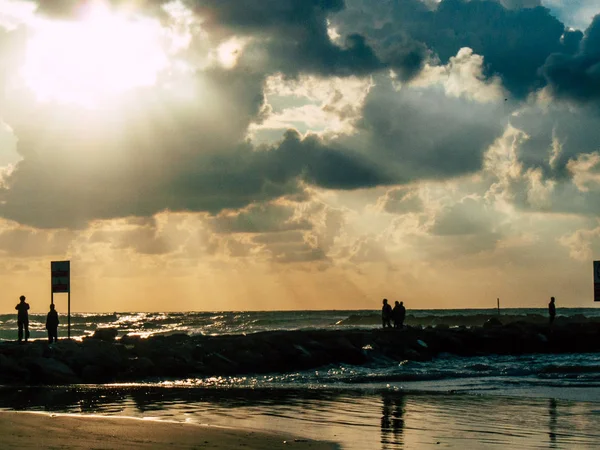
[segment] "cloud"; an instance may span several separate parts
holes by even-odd
[[[510,9],[514,9],[533,8],[541,6],[541,0],[498,0],[505,8]]]
[[[593,17],[598,13],[598,4],[596,0],[571,0],[567,2],[560,0],[543,0],[543,5],[547,7],[562,21],[568,26],[573,28],[584,29],[588,27],[591,22]]]
[[[282,73],[266,78],[265,95],[267,112],[262,122],[251,125],[250,130],[251,137],[259,139],[266,134],[263,130],[286,130],[290,128],[296,129],[302,133],[309,131],[318,133],[322,135],[343,133],[350,134],[355,132],[354,123],[361,118],[364,101],[373,85],[371,77],[360,78],[356,77],[326,77],[300,76],[294,79],[284,77]]]
[[[0,251],[7,257],[24,257],[28,258],[44,256],[45,257],[66,254],[76,236],[76,233],[66,230],[54,230],[50,231],[33,229],[34,228],[20,226],[16,224],[4,221],[0,235]]]
[[[466,198],[444,210],[436,218],[430,230],[432,234],[443,236],[450,236],[477,234],[490,230],[491,224],[484,204],[473,198]]]
[[[592,229],[579,229],[572,233],[563,235],[558,239],[559,243],[569,249],[569,256],[574,259],[579,261],[588,262],[600,251],[600,226]]]
[[[594,19],[581,40],[576,54],[554,53],[550,55],[542,68],[541,72],[548,82],[548,86],[553,96],[559,99],[568,99],[582,103],[597,102],[600,98],[600,13]]]
[[[273,72],[282,72],[290,76],[296,76],[303,73],[324,76],[363,76],[390,67],[396,68],[406,80],[418,73],[427,55],[425,47],[417,42],[408,40],[394,42],[394,45],[376,49],[359,33],[349,32],[337,44],[332,41],[328,32],[328,19],[330,15],[343,9],[345,5],[342,0],[308,0],[304,1],[290,0],[247,1],[242,9],[236,1],[210,1],[190,2],[191,7],[204,20],[203,24],[207,29],[224,28],[237,35],[251,35],[256,38],[242,58],[242,62],[251,65],[258,55],[263,55],[269,70]]]
[[[443,0],[433,10],[419,0],[385,1],[377,2],[377,6],[367,0],[347,0],[345,10],[333,15],[332,24],[342,34],[352,31],[361,33],[374,42],[413,41],[425,44],[445,65],[463,47],[471,48],[475,54],[482,55],[486,62],[484,73],[486,77],[497,75],[501,78],[504,86],[516,97],[523,98],[533,90],[543,85],[543,80],[537,72],[550,54],[557,52],[567,52],[572,49],[560,40],[566,28],[560,21],[551,15],[549,10],[544,7],[507,9],[499,3],[487,1]]]
[[[362,119],[356,125],[358,134],[348,137],[341,137],[340,142],[382,162],[397,184],[403,184],[417,180],[454,177],[477,171],[481,168],[483,152],[502,133],[505,110],[502,104],[483,105],[466,99],[443,95],[438,88],[413,89],[409,88],[396,89],[389,80],[377,79],[377,86],[370,91],[365,103]]]
[[[530,168],[542,170],[544,177],[563,179],[569,176],[567,165],[569,161],[576,158],[580,154],[590,154],[600,149],[600,131],[597,126],[600,116],[597,109],[592,105],[572,105],[553,102],[547,103],[541,102],[526,106],[511,117],[511,123],[515,128],[524,132],[527,137],[518,148],[518,158],[526,170]]]
[[[219,233],[279,233],[293,231],[310,229],[311,226],[309,222],[295,216],[295,210],[294,205],[271,203],[269,204],[262,204],[252,205],[242,210],[235,212],[225,212],[209,220],[209,222],[214,230]],[[261,240],[260,236],[254,239],[255,243]],[[287,236],[287,234],[281,234],[278,236]]]
[[[302,183],[328,189],[351,190],[439,177],[450,177],[480,170],[484,150],[502,131],[503,106],[496,104],[487,105],[461,98],[441,96],[437,88],[395,90],[392,80],[383,78],[369,91],[354,135],[330,139],[288,131],[280,142],[270,146],[256,147],[242,139],[250,123],[261,118],[263,77],[240,70],[227,71],[213,69],[187,81],[190,94],[184,96],[165,88],[143,90],[106,110],[81,111],[64,106],[56,109],[54,104],[34,104],[21,99],[5,111],[19,139],[18,151],[23,159],[5,179],[6,187],[0,191],[0,213],[13,220],[39,227],[83,227],[91,220],[135,216],[149,216],[165,210],[217,213],[283,197],[304,196]]]
[[[496,77],[486,78],[482,71],[485,65],[483,56],[473,54],[471,48],[461,48],[455,57],[451,57],[447,65],[441,65],[433,66],[428,64],[417,78],[410,83],[414,87],[429,86],[437,84],[443,86],[447,96],[456,97],[461,97],[483,103],[490,103],[504,99],[505,95],[500,78]]]
[[[397,188],[388,190],[385,195],[379,198],[377,202],[377,209],[385,211],[389,213],[402,215],[408,213],[421,212],[424,208],[423,202],[419,195],[418,191],[407,187]]]

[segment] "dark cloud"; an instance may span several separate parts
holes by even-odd
[[[341,33],[356,32],[366,35],[376,49],[382,41],[388,45],[395,40],[402,41],[409,40],[423,43],[437,55],[444,64],[463,47],[470,47],[476,53],[484,56],[486,65],[485,70],[486,75],[500,74],[504,84],[514,95],[523,97],[533,89],[543,85],[543,80],[537,72],[550,54],[557,52],[568,52],[568,48],[560,40],[565,30],[564,25],[544,7],[507,9],[498,3],[486,1],[444,0],[433,10],[419,0],[380,1],[375,4],[369,0],[348,0],[346,9],[331,18]],[[524,5],[511,4],[512,8]]]
[[[502,4],[505,8],[510,9],[515,9],[532,8],[542,6],[541,0],[498,0],[500,4]]]
[[[280,71],[290,76],[301,74],[334,75],[338,76],[365,75],[390,67],[395,68],[403,79],[410,79],[418,73],[427,57],[427,50],[425,46],[409,39],[396,39],[373,48],[373,43],[362,35],[351,30],[343,36],[341,45],[332,41],[328,33],[327,22],[331,14],[342,10],[345,3],[341,0],[288,0],[248,1],[241,7],[238,1],[212,1],[188,2],[199,16],[205,19],[203,25],[209,29],[218,29],[229,28],[232,33],[250,35],[258,40],[247,49],[242,60],[245,64],[253,65],[256,55],[266,52],[268,56],[267,63],[270,71]]]
[[[528,138],[518,147],[517,157],[525,169],[541,169],[544,179],[563,179],[571,177],[567,170],[567,163],[581,154],[588,154],[600,150],[600,113],[591,105],[577,107],[565,105],[550,105],[546,107],[536,107],[526,108],[517,115],[511,118],[511,124],[516,128],[526,133]]]
[[[389,184],[393,183],[394,179],[392,175],[387,173],[376,162],[370,163],[368,157],[333,144],[328,145],[316,136],[309,136],[303,139],[294,131],[288,131],[284,139],[275,152],[263,154],[264,171],[275,181],[301,176],[305,180],[316,186],[333,189],[354,189]]]
[[[555,53],[549,56],[541,71],[547,81],[554,96],[560,99],[569,99],[584,103],[600,101],[600,15],[596,15],[579,44],[579,49],[576,54],[560,53]]]
[[[384,162],[387,172],[392,174],[394,183],[402,184],[421,179],[447,178],[476,171],[481,168],[483,154],[491,143],[503,133],[505,112],[499,104],[483,104],[463,98],[446,96],[440,88],[394,90],[389,81],[379,80],[377,86],[371,90],[364,107],[363,117],[357,125],[360,133],[347,139],[347,145],[358,149],[379,161]]]

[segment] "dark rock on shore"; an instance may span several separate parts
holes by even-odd
[[[428,361],[442,353],[469,356],[490,354],[569,353],[600,352],[600,324],[590,321],[574,323],[555,323],[552,329],[547,325],[520,321],[512,321],[504,325],[498,320],[489,320],[485,326],[466,328],[439,327],[392,329],[372,329],[285,331],[264,332],[246,335],[204,336],[189,336],[184,334],[160,335],[145,339],[127,335],[115,340],[114,330],[103,330],[94,337],[76,341],[63,340],[53,345],[41,340],[22,344],[11,342],[0,343],[0,384],[49,384],[98,383],[246,374],[279,373],[313,369],[332,364],[348,364],[353,365],[394,364],[406,360]]]
[[[479,327],[484,325],[489,319],[498,320],[503,324],[525,321],[530,324],[539,325],[548,325],[548,316],[537,314],[526,314],[528,315],[503,313],[502,314],[492,313],[470,314],[466,315],[456,314],[450,314],[442,316],[438,315],[414,315],[408,312],[404,323],[409,326],[421,326],[425,327],[432,326],[437,328],[453,326]],[[354,314],[344,319],[337,322],[337,325],[358,326],[381,326],[381,317],[380,313],[368,313],[366,314]],[[577,314],[569,317],[558,315],[555,322],[560,325],[584,323],[598,323],[599,318],[589,318],[581,314]]]

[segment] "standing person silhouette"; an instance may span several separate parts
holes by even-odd
[[[382,316],[382,322],[383,328],[387,328],[385,327],[391,328],[392,308],[388,303],[388,299],[383,299]]]
[[[16,305],[15,309],[18,311],[18,315],[17,319],[18,325],[18,341],[22,342],[24,332],[25,342],[29,341],[28,340],[30,335],[29,328],[28,311],[30,308],[29,304],[25,302],[26,297],[22,294],[20,297],[20,303]]]
[[[554,321],[556,313],[555,298],[553,297],[552,296],[550,302],[548,306],[549,318],[549,324],[552,325]]]
[[[48,335],[49,343],[57,342],[57,336],[59,320],[58,318],[58,314],[55,308],[54,304],[51,304],[49,313],[47,314],[46,323],[46,328]]]
[[[406,315],[406,309],[402,302],[400,302],[399,306],[397,327],[399,328],[403,328]]]
[[[397,301],[395,301],[395,305],[392,311],[392,319],[394,323],[394,328],[399,328],[400,320],[400,303]]]

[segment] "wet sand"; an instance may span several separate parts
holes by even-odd
[[[336,444],[309,440],[283,434],[272,434],[256,431],[144,420],[129,418],[111,418],[95,416],[53,415],[35,413],[13,412],[0,412],[0,449],[66,449],[96,450],[105,449],[115,450],[148,449],[156,450],[169,448],[173,450],[190,449],[222,450],[240,448],[247,450],[293,449],[329,450],[340,449]]]

